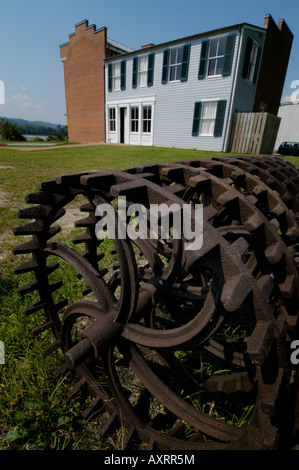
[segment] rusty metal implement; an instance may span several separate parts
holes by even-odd
[[[14,269],[17,274],[33,272],[33,280],[19,289],[21,295],[37,292],[38,300],[25,310],[28,315],[42,310],[45,320],[32,331],[35,337],[48,330],[54,339],[44,352],[60,351],[62,362],[56,376],[71,370],[78,381],[67,394],[74,399],[78,391],[87,393],[91,401],[82,414],[87,419],[101,415],[101,437],[121,427],[127,431],[121,448],[189,450],[212,449],[290,449],[298,445],[298,415],[297,366],[290,362],[290,345],[298,336],[299,292],[298,271],[299,209],[298,194],[299,174],[296,167],[281,157],[265,156],[234,156],[196,159],[142,165],[122,171],[101,169],[60,176],[55,180],[41,183],[38,191],[27,196],[28,207],[19,211],[19,217],[28,221],[14,231],[16,236],[30,236],[28,241],[14,248],[15,255],[29,255],[29,260]],[[150,237],[150,209],[152,204],[191,205],[191,222],[194,222],[196,204],[203,204],[203,243],[201,248],[187,251],[185,238],[171,236],[174,222],[170,220],[170,236],[165,240],[161,235],[161,221],[155,238]],[[139,203],[145,207],[148,233],[147,238],[131,238],[130,219],[126,218],[126,236],[108,240],[97,233],[97,224],[104,217],[96,212],[99,204],[109,204],[117,221],[116,199],[125,196],[127,207]],[[83,295],[74,300],[61,279],[65,266]],[[70,233],[67,222],[77,206],[78,215]]]

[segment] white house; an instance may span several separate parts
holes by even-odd
[[[227,151],[235,112],[251,112],[253,109],[260,66],[267,29],[243,23],[184,38],[157,45],[150,44],[138,50],[105,60],[105,86],[106,142],[166,147],[189,148],[218,151]]]

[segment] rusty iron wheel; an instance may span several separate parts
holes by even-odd
[[[96,170],[60,177],[55,181],[41,183],[39,192],[29,195],[26,199],[32,206],[19,212],[20,218],[36,219],[14,230],[16,235],[30,235],[30,241],[15,248],[15,254],[32,254],[32,260],[16,268],[16,273],[33,272],[36,279],[19,290],[21,294],[37,291],[41,300],[28,308],[27,313],[43,310],[47,319],[33,331],[36,336],[46,329],[52,329],[55,339],[45,353],[61,348],[65,362],[55,375],[71,369],[78,375],[78,382],[69,392],[70,396],[80,389],[87,389],[93,400],[83,413],[86,419],[106,411],[109,415],[99,434],[104,435],[119,426],[126,426],[127,434],[123,442],[123,449],[137,441],[146,444],[147,448],[174,449],[210,449],[275,448],[281,429],[281,410],[287,414],[280,396],[288,393],[289,365],[286,356],[286,343],[290,328],[289,316],[298,316],[285,305],[285,298],[297,299],[296,275],[283,238],[278,239],[261,212],[253,203],[243,201],[239,192],[225,181],[202,169],[174,163],[170,165],[150,165],[122,171]],[[185,240],[172,238],[168,242],[130,239],[113,240],[113,273],[104,270],[106,255],[96,233],[96,207],[101,202],[112,204],[116,197],[126,196],[128,204],[141,203],[149,210],[151,204],[176,203],[181,207],[187,201],[194,201],[195,190],[205,194],[204,246],[194,252],[185,251]],[[69,264],[78,278],[84,282],[82,297],[67,305],[67,298],[56,302],[54,293],[63,291],[60,280],[51,284],[50,274],[59,269],[57,259]],[[76,198],[86,199],[81,209],[88,217],[76,220],[76,226],[86,230],[72,241],[85,244],[76,250],[58,236],[60,220]],[[249,411],[241,426],[232,424],[222,414],[224,409],[239,409],[246,404]],[[258,230],[261,226],[267,256],[265,261],[257,249],[245,254],[249,245],[254,246]],[[198,370],[199,358],[207,357],[211,366]],[[291,238],[292,219],[288,217],[284,236]],[[241,215],[236,218],[232,201],[236,201]],[[290,293],[290,277],[296,281]],[[277,263],[284,269],[278,277]],[[227,329],[232,334],[229,340],[224,336]],[[273,298],[273,276],[276,294]]]

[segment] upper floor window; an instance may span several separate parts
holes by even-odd
[[[260,59],[261,49],[257,43],[250,37],[248,37],[246,46],[244,63],[243,74],[243,78],[246,79],[252,83],[256,82],[258,71]]]
[[[221,37],[210,40],[209,54],[208,67],[208,71],[207,76],[215,75],[221,75],[223,69],[225,52],[226,48],[226,37]]]
[[[173,81],[180,80],[181,76],[182,63],[183,53],[183,47],[179,47],[179,48],[172,49],[170,50],[169,71],[169,81]]]
[[[138,86],[146,86],[147,84],[147,78],[148,64],[148,60],[147,56],[141,56],[143,57],[139,57],[138,64]]]
[[[191,45],[187,43],[186,45],[171,49],[165,49],[163,53],[162,81],[162,84],[165,84],[169,81],[187,81],[188,77],[189,61]]]
[[[123,90],[126,88],[126,62],[127,61],[123,60],[122,61],[108,64],[108,90],[110,91]]]
[[[120,90],[121,73],[121,69],[120,62],[119,62],[112,64],[112,89],[115,90]]]
[[[229,76],[232,70],[235,45],[236,34],[230,34],[228,35],[202,41],[198,73],[198,79],[203,79],[207,76]]]
[[[154,79],[154,64],[155,54],[151,52],[149,55],[145,55],[138,57],[138,56],[133,58],[133,64],[132,85],[133,88],[147,86],[152,86]]]

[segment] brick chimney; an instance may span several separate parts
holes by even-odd
[[[256,91],[254,107],[253,111],[259,112],[262,106],[267,113],[277,115],[281,99],[293,40],[293,34],[286,23],[283,19],[280,19],[277,26],[270,14],[269,14],[264,17],[264,27],[267,29],[266,34],[258,81]]]
[[[150,47],[154,46],[154,44],[152,43],[146,43],[148,44],[141,45],[141,49],[149,48]]]

